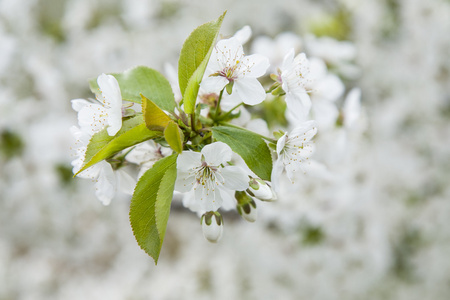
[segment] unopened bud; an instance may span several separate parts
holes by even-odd
[[[252,178],[249,183],[249,187],[247,191],[251,196],[255,197],[260,200],[265,201],[273,201],[277,200],[277,197],[275,193],[269,184],[258,178]]]
[[[209,211],[202,215],[201,220],[202,229],[204,237],[209,241],[213,243],[215,243],[219,241],[222,236],[223,230],[223,220],[221,215],[219,212]]]
[[[257,209],[256,204],[252,197],[249,196],[246,192],[240,191],[236,191],[235,196],[237,200],[238,204],[237,205],[237,210],[240,215],[246,220],[249,222],[255,222],[257,218]]]

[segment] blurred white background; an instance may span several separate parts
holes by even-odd
[[[361,0],[244,1],[120,0],[0,0],[0,299],[366,299],[450,299],[450,291],[450,0]],[[308,177],[295,186],[286,186],[285,195],[274,203],[263,203],[259,206],[260,220],[251,225],[231,212],[225,216],[225,233],[220,244],[211,244],[203,239],[197,216],[175,202],[158,266],[137,246],[128,222],[129,197],[123,194],[106,207],[96,200],[92,182],[72,178],[70,162],[72,139],[68,129],[78,121],[70,105],[70,99],[90,96],[87,80],[105,72],[119,72],[136,65],[145,65],[163,71],[165,62],[175,65],[183,41],[195,27],[218,17],[225,10],[229,10],[221,31],[228,36],[243,26],[250,25],[254,34],[273,37],[288,30],[304,37],[311,32],[351,41],[357,49],[355,63],[360,69],[358,76],[345,81],[347,85],[361,87],[367,130],[354,142],[347,158],[332,170],[339,175],[332,182]]]

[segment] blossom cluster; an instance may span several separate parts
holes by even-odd
[[[157,260],[159,249],[155,255],[151,246],[141,245],[149,228],[134,220],[148,217],[145,208],[149,205],[158,220],[166,218],[157,201],[171,201],[173,193],[181,194],[183,205],[200,216],[204,237],[214,243],[221,239],[224,223],[219,210],[235,209],[246,221],[253,222],[257,219],[257,201],[276,201],[284,175],[293,184],[310,170],[325,169],[324,165],[311,159],[315,149],[314,138],[320,127],[325,128],[332,122],[350,123],[359,117],[359,90],[350,93],[346,102],[349,109],[339,112],[334,102],[344,93],[343,83],[335,76],[328,73],[325,61],[317,57],[308,58],[305,52],[298,52],[298,47],[285,47],[280,54],[263,55],[268,45],[258,54],[258,43],[254,43],[255,54],[244,54],[244,44],[251,38],[251,29],[247,25],[231,37],[211,42],[210,55],[204,54],[204,67],[196,65],[188,81],[182,68],[189,69],[189,61],[183,55],[184,47],[180,57],[178,81],[169,82],[156,71],[141,66],[118,75],[101,74],[90,86],[97,98],[89,100],[79,99],[72,100],[72,107],[78,114],[78,127],[74,126],[71,130],[77,142],[76,159],[72,162],[74,175],[95,180],[96,195],[103,204],[108,205],[118,189],[133,196],[130,214],[133,229],[140,246]],[[140,73],[144,71],[164,82],[172,90],[168,91],[160,87],[138,87],[136,99],[129,95],[131,89],[135,89],[129,78],[135,76],[138,82]],[[286,128],[283,122],[269,124],[258,112],[257,105],[281,106],[283,113],[282,119],[290,125]],[[156,226],[156,231],[162,243],[165,229]],[[185,44],[192,43],[194,48],[197,42],[188,39]],[[269,125],[275,132],[269,134]],[[152,89],[162,89],[153,94]],[[281,64],[269,62],[281,60]],[[198,72],[203,73],[199,79]]]

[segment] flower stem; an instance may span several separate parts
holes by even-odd
[[[225,89],[226,88],[222,89],[219,95],[219,96],[215,112],[214,117],[214,118],[218,118],[217,117],[220,112],[220,104],[222,99],[223,93]]]
[[[223,115],[219,118],[219,121],[224,119],[228,117],[233,111],[245,103],[242,102],[241,103],[232,108],[232,109]]]

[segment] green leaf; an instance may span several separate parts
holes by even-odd
[[[258,176],[262,179],[270,181],[272,169],[272,159],[270,151],[265,141],[258,135],[248,130],[225,126],[218,126],[216,127],[212,127],[213,134],[213,138],[229,145],[233,151],[240,155],[246,163],[249,168]]]
[[[153,102],[142,95],[142,107],[144,118],[146,125],[150,130],[163,131],[168,124],[171,120],[171,118]]]
[[[77,174],[97,163],[115,154],[124,149],[152,138],[162,135],[161,132],[149,130],[144,123],[142,115],[139,115],[135,117],[124,121],[120,130],[115,136],[109,136],[107,132],[106,128],[93,135],[87,147],[86,153],[83,166]]]
[[[118,80],[123,100],[132,101],[132,102],[141,103],[141,94],[150,99],[163,110],[169,111],[173,111],[175,107],[175,100],[171,86],[168,80],[156,70],[143,66],[139,66],[120,73],[111,74]],[[100,93],[96,78],[89,81],[91,91],[96,94]]]
[[[184,107],[186,113],[190,114],[194,113],[196,100],[200,83],[202,79],[211,54],[213,49],[222,23],[226,13],[225,11],[224,14],[214,21],[201,25],[194,30],[186,40],[181,50],[178,66],[178,76],[181,94],[183,95]]]
[[[156,265],[158,260],[164,238],[170,211],[170,206],[173,195],[174,186],[177,174],[176,164],[177,154],[166,157],[160,160],[140,178],[136,186],[131,202],[129,216],[134,235],[140,247],[153,258]]]
[[[173,121],[171,121],[167,126],[164,131],[164,135],[167,142],[173,150],[180,154],[182,154],[181,153],[183,149],[183,144],[184,136],[181,130],[177,124]]]

